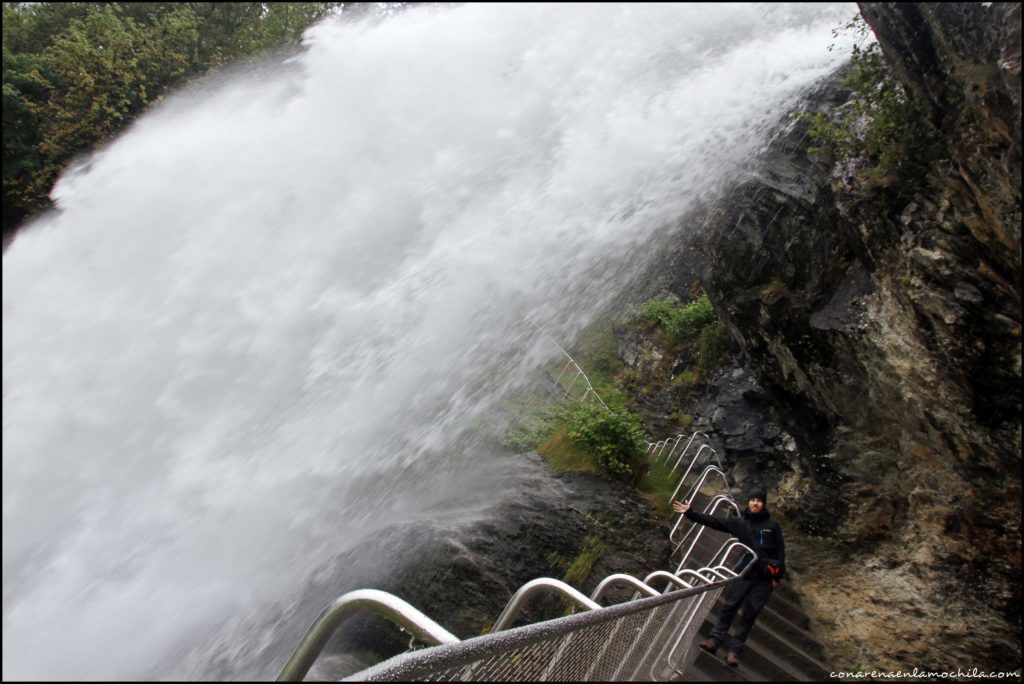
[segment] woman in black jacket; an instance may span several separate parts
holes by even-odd
[[[785,547],[781,529],[777,522],[771,519],[766,507],[766,489],[755,486],[748,495],[748,505],[741,517],[721,517],[709,515],[692,510],[690,505],[677,501],[673,503],[673,509],[695,522],[729,534],[755,551],[758,557],[757,567],[751,568],[746,577],[733,583],[710,638],[700,644],[701,648],[713,654],[724,641],[734,617],[742,604],[744,604],[738,631],[732,638],[726,663],[735,668],[739,663],[739,657],[751,628],[785,571]]]

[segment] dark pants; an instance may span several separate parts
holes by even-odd
[[[728,632],[734,617],[742,604],[743,608],[738,630],[732,639],[729,648],[730,652],[740,652],[757,617],[766,604],[772,592],[771,582],[762,580],[755,581],[739,580],[733,584],[728,594],[723,608],[713,629],[710,634],[710,638],[721,644]]]

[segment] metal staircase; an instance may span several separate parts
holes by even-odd
[[[341,622],[359,612],[370,611],[388,619],[430,648],[404,653],[348,678],[354,680],[393,681],[579,681],[672,680],[693,660],[693,644],[699,629],[723,589],[746,574],[757,559],[753,551],[735,540],[726,540],[698,561],[687,559],[698,547],[682,551],[679,566],[673,571],[655,570],[642,579],[616,573],[604,579],[589,598],[561,581],[543,577],[526,583],[512,598],[488,635],[462,641],[400,598],[374,589],[349,592],[324,610],[308,632],[281,673],[279,681],[301,681]],[[528,601],[541,592],[558,595],[573,607],[571,615],[515,628],[510,627]],[[631,599],[616,605],[602,606],[608,588],[623,584],[636,590]],[[696,450],[682,480],[693,472],[697,455],[707,450]],[[707,480],[706,474],[690,488],[697,496]],[[744,558],[744,568],[740,573],[732,569]]]
[[[700,650],[695,644],[710,632],[725,590],[755,567],[756,553],[736,540],[680,516],[670,534],[675,568],[654,571],[642,579],[618,573],[605,578],[589,597],[559,580],[541,577],[522,586],[510,600],[489,634],[463,641],[400,598],[377,590],[360,590],[343,595],[321,613],[284,668],[277,681],[302,681],[333,633],[346,619],[359,612],[372,612],[394,623],[426,648],[409,651],[348,677],[346,681],[808,681],[828,678],[821,647],[808,631],[809,622],[794,591],[784,582],[775,591],[750,634],[739,669],[726,668],[723,659]],[[681,475],[671,499],[682,499],[698,510],[719,515],[740,514],[719,458],[702,432],[648,443],[648,456],[654,463],[663,460]],[[522,609],[538,594],[557,594],[571,608],[565,617],[512,628]],[[562,350],[568,360],[554,385],[562,388],[561,377],[570,376],[573,382],[560,398],[565,398],[582,377],[583,394],[575,399],[602,401],[579,366]],[[610,588],[618,586],[634,588],[632,598],[615,605],[602,605]]]
[[[727,643],[714,656],[695,647],[691,653],[692,658],[676,679],[685,681],[816,681],[827,679],[832,668],[825,664],[826,658],[821,645],[810,632],[810,621],[792,584],[794,573],[788,573],[787,578],[781,582],[760,614],[747,640],[738,669],[727,667],[724,661]],[[681,518],[669,534],[676,547],[674,554],[683,559],[679,568],[700,564],[711,558],[728,538],[726,534],[706,527],[688,524],[688,520]],[[731,498],[707,489],[707,481],[717,482],[726,479],[713,450],[709,450],[704,469],[692,488],[686,492],[686,500],[698,510],[718,515],[739,514],[739,508]],[[724,596],[718,596],[714,607],[701,622],[696,631],[698,640],[706,639],[713,628],[716,616],[724,604]],[[694,477],[689,470],[681,479],[681,484]],[[699,465],[696,453],[691,469]]]
[[[800,603],[799,596],[788,580],[784,580],[774,592],[759,616],[747,640],[739,667],[735,669],[724,666],[724,646],[715,656],[696,648],[695,657],[679,678],[684,681],[815,681],[827,680],[833,668],[828,666],[822,647],[810,632],[809,618]],[[708,637],[714,624],[714,620],[724,603],[724,597],[719,597],[715,606],[698,627],[697,633],[702,641]],[[702,542],[698,551],[708,553],[713,542]],[[726,536],[715,531],[717,538]]]

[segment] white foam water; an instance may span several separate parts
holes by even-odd
[[[737,179],[800,92],[839,64],[830,31],[855,11],[847,5],[472,5],[408,10],[382,21],[320,23],[307,32],[302,53],[275,67],[253,69],[177,95],[63,177],[53,192],[58,210],[23,231],[3,256],[3,679],[266,678],[278,674],[283,626],[278,618],[337,552],[357,547],[385,524],[470,517],[477,506],[501,496],[507,472],[485,453],[453,447],[461,433],[491,406],[488,392],[519,345],[532,344],[534,323],[566,339],[622,286],[622,274],[644,267],[649,238],[696,202]],[[313,615],[303,615],[287,634],[303,633]]]

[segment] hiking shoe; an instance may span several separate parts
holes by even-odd
[[[739,663],[739,652],[729,652],[726,658],[726,665],[733,668],[738,667]]]
[[[715,640],[710,638],[700,643],[699,646],[702,650],[709,652],[711,654],[715,654],[719,645]]]

